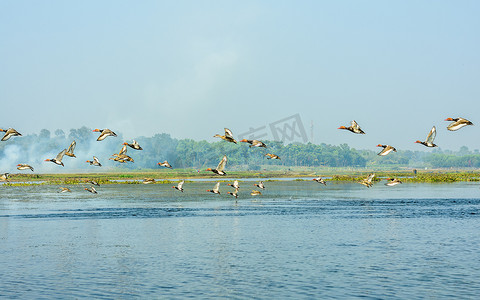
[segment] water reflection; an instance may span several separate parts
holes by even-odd
[[[205,182],[189,182],[184,185],[185,193],[180,193],[167,185],[107,185],[98,187],[99,195],[88,194],[80,186],[71,186],[72,194],[58,194],[55,186],[6,187],[1,191],[0,210],[0,296],[6,298],[189,298],[347,298],[358,297],[381,298],[474,298],[480,289],[478,217],[480,213],[479,189],[477,185],[466,183],[437,185],[405,184],[391,188],[379,184],[369,189],[355,183],[319,185],[313,182],[270,182],[261,196],[250,197],[251,181],[241,185],[238,201],[225,193],[232,189],[224,183],[221,196],[205,193]]]

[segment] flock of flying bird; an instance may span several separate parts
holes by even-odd
[[[114,153],[110,159],[121,163],[134,162],[132,158],[127,155],[127,146],[136,150],[144,150],[134,139],[132,143],[125,142],[119,153]],[[74,140],[67,149],[63,149],[55,158],[44,160],[52,162],[58,165],[64,166],[62,161],[64,156],[75,157],[74,151],[77,143]],[[449,131],[455,131],[468,125],[474,125],[468,119],[460,118],[448,118],[444,120],[453,122],[446,127]],[[434,142],[436,135],[436,129],[434,125],[424,141],[414,141],[427,147],[438,147]],[[205,171],[210,171],[217,175],[226,176],[225,168],[227,163],[227,157],[225,154],[216,168],[209,168]],[[344,129],[356,134],[366,134],[354,119],[349,127],[341,126],[337,129]],[[116,137],[117,135],[110,129],[96,129],[92,132],[101,132],[96,141],[101,141],[110,136]],[[224,128],[226,134],[222,135],[217,134],[213,136],[229,142],[237,144],[237,142],[234,138],[231,130]],[[13,136],[21,136],[21,134],[14,129],[10,127],[8,130],[0,129],[0,132],[6,132],[0,141],[6,141]],[[380,156],[385,156],[397,150],[392,146],[379,144],[376,146],[384,148],[377,154]],[[259,147],[268,148],[265,144],[258,140],[252,140],[242,139],[240,142],[250,143],[249,147]],[[359,183],[367,187],[373,186],[374,172],[364,179]],[[233,184],[227,184],[236,190],[233,192],[227,192],[237,199],[240,186],[238,180],[235,180]],[[34,172],[33,167],[27,164],[22,163],[17,165],[17,170],[24,170],[29,169]],[[392,186],[403,183],[395,178],[388,178],[386,185]],[[97,192],[93,185],[100,185],[96,182],[90,179],[91,186],[84,189],[90,192],[96,194]],[[93,156],[93,160],[86,160],[91,165],[101,167],[102,165],[97,157]],[[214,188],[206,191],[216,194],[220,194],[220,182],[217,182]],[[183,180],[176,185],[171,187],[182,192],[185,181]],[[157,163],[157,165],[172,169],[173,167],[166,161]],[[281,159],[276,154],[266,153],[267,159]],[[325,179],[318,177],[311,180],[326,185]],[[265,184],[261,181],[253,185],[261,189],[265,189]],[[7,181],[9,173],[4,173],[0,175],[0,180]],[[143,182],[145,184],[156,182],[151,178],[145,178]],[[61,192],[71,192],[71,190],[65,187],[61,187]],[[252,190],[251,195],[258,195],[262,193],[257,190]]]

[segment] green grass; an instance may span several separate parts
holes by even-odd
[[[314,177],[320,176],[325,177],[331,177],[330,181],[360,181],[367,177],[372,172],[376,174],[375,181],[387,178],[398,178],[404,182],[412,182],[441,183],[468,181],[475,182],[480,181],[480,170],[419,170],[416,175],[410,170],[405,170],[379,171],[360,169],[338,169],[336,173],[332,169],[324,170],[320,169],[316,170],[309,168],[307,169],[260,171],[234,171],[228,172],[227,177],[240,179],[245,178],[285,178],[300,177],[296,181],[310,180]],[[156,184],[171,184],[183,179],[196,179],[214,178],[222,182],[231,182],[224,177],[204,172],[197,173],[195,170],[187,169],[173,169],[175,170],[148,171],[136,171],[120,173],[116,172],[94,173],[62,174],[26,174],[22,173],[10,175],[10,182],[3,185],[8,186],[26,186],[36,184],[66,185],[87,184],[87,180],[94,180],[101,184],[141,184],[144,178],[156,178]]]

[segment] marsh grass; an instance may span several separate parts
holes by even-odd
[[[327,177],[326,181],[352,181],[356,182],[364,179],[371,173],[375,173],[374,181],[379,181],[388,178],[398,178],[404,183],[408,182],[419,183],[423,182],[428,183],[474,182],[480,181],[480,173],[477,169],[476,171],[446,170],[418,171],[416,174],[410,170],[389,171],[359,170],[339,170],[338,174],[332,174],[330,170],[324,174],[310,170],[280,171],[235,171],[229,172],[227,176],[230,178],[244,179],[249,178],[284,178],[301,177],[294,180],[297,181],[308,181],[317,176]],[[155,184],[172,184],[176,183],[180,180],[185,179],[187,183],[189,179],[217,179],[221,182],[232,182],[233,180],[204,172],[199,173],[194,170],[169,170],[121,173],[105,172],[107,173],[49,174],[27,174],[23,173],[11,174],[9,178],[10,182],[4,182],[4,186],[58,185],[68,185],[87,184],[87,180],[94,180],[101,185],[106,184],[142,184],[144,178],[155,178]],[[282,179],[269,179],[265,181],[276,181]]]

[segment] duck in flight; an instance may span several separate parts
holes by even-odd
[[[160,167],[161,166],[172,169],[174,168],[168,163],[169,162],[165,160],[164,162],[159,162],[157,163]]]
[[[252,147],[262,147],[267,148],[267,146],[262,142],[258,140],[251,140],[243,139],[239,142],[245,142],[251,144],[249,145],[250,149]]]
[[[178,186],[172,186],[172,188],[174,188],[182,192],[184,191],[183,186],[183,185],[185,181],[183,180],[176,185]]]
[[[395,148],[389,145],[386,145],[378,144],[377,147],[383,147],[383,150],[376,155],[383,156],[385,156],[392,152],[392,151],[394,152],[398,151]]]
[[[325,180],[320,177],[319,177],[312,179],[312,180],[322,184],[326,185],[326,184]]]
[[[95,156],[93,156],[93,161],[86,160],[88,161],[85,162],[90,163],[90,165],[98,166],[100,167],[102,166],[97,157]]]
[[[85,190],[91,193],[96,194],[97,194],[97,193],[96,189],[92,186],[89,188],[85,188]]]
[[[217,182],[215,186],[212,190],[207,190],[207,192],[210,192],[216,194],[220,194],[219,188],[220,186],[220,182]]]
[[[267,155],[267,159],[279,159],[280,161],[280,157],[277,155],[269,153],[265,154],[266,157]]]
[[[265,189],[265,185],[264,185],[263,181],[261,181],[257,184],[252,184],[255,186],[261,189]]]
[[[99,132],[101,133],[99,137],[98,136],[97,141],[100,141],[104,140],[107,136],[112,136],[116,137],[117,136],[114,132],[109,129],[94,129],[93,132]]]
[[[45,159],[45,161],[50,161],[58,165],[64,166],[62,160],[67,150],[65,149],[58,153],[56,157],[52,159]]]
[[[70,145],[67,150],[65,154],[65,155],[76,158],[76,157],[73,152],[74,152],[75,146],[76,148],[76,144],[75,139]]]
[[[460,117],[458,118],[448,118],[444,120],[446,121],[450,121],[454,122],[450,124],[447,126],[447,129],[451,131],[455,131],[468,125],[474,125],[472,122],[466,119]]]
[[[434,125],[428,134],[426,140],[423,142],[418,140],[414,143],[419,143],[427,147],[437,147],[437,145],[433,143],[436,136],[436,129]]]
[[[211,169],[211,168],[206,169],[206,171],[211,171],[216,174],[224,176],[227,174],[224,171],[227,161],[227,157],[225,154],[222,159],[218,165],[215,169]]]
[[[123,145],[126,145],[136,150],[143,150],[143,148],[139,145],[137,141],[133,140],[134,141],[130,144],[125,142]]]
[[[27,164],[17,164],[17,168],[18,170],[22,170],[31,169],[29,170],[34,171],[34,168],[31,166]]]
[[[150,184],[155,183],[155,179],[151,178],[144,178],[143,182],[141,183],[146,184]]]
[[[233,184],[228,183],[227,185],[232,187],[236,189],[239,189],[239,181],[237,180],[235,180]]]
[[[387,183],[384,185],[391,186],[396,186],[394,185],[402,184],[402,183],[399,179],[395,178],[387,178]]]
[[[355,120],[352,120],[351,123],[351,125],[347,127],[345,126],[341,126],[337,129],[342,129],[350,131],[357,134],[365,134],[365,133],[360,127]]]
[[[59,193],[71,192],[71,190],[69,188],[65,187],[61,187],[58,189],[60,189]]]
[[[232,197],[238,198],[238,188],[236,188],[234,192],[227,192],[228,194],[234,196]]]
[[[0,175],[0,180],[3,181],[9,182],[8,177],[9,179],[9,173],[4,173]]]
[[[373,186],[373,178],[376,176],[374,175],[376,174],[373,173],[369,174],[367,178],[362,180],[363,181],[359,182],[361,184],[369,188],[372,186]]]
[[[2,129],[0,129],[0,132],[5,132],[4,136],[2,137],[1,141],[5,141],[9,139],[13,136],[22,136],[21,134],[14,129],[12,128],[10,128],[6,130]]]
[[[237,141],[234,139],[233,134],[231,130],[227,128],[224,128],[225,134],[224,136],[217,134],[216,134],[212,137],[218,137],[226,141],[231,142],[237,144]]]

